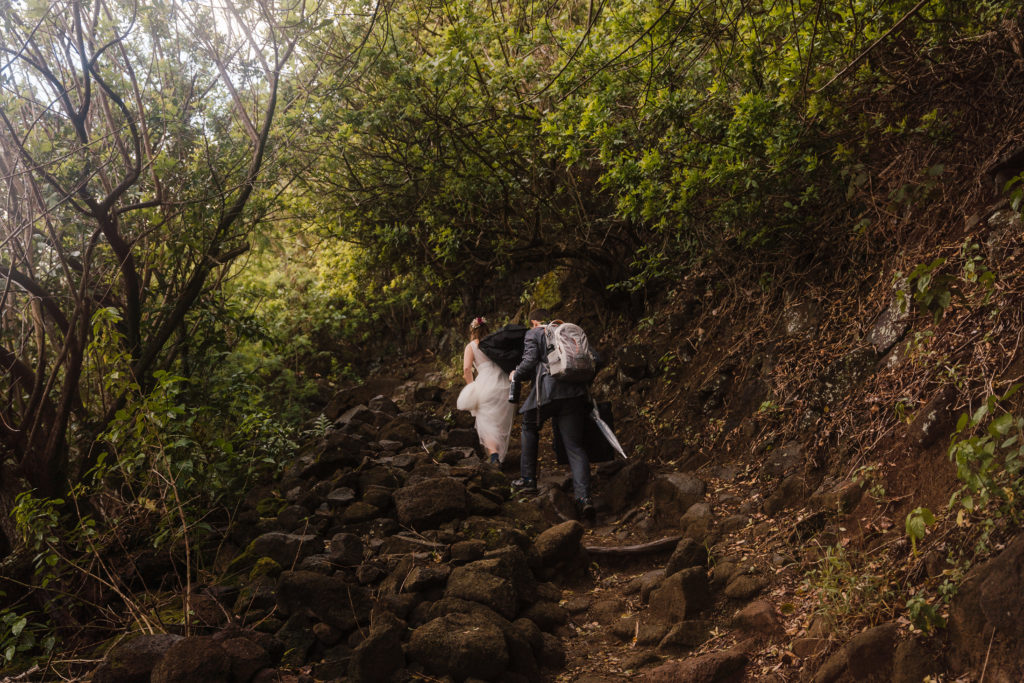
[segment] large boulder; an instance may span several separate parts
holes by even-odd
[[[650,612],[654,620],[672,623],[692,617],[710,601],[706,570],[702,567],[690,567],[665,578],[658,587],[650,593]]]
[[[332,563],[344,566],[357,566],[363,561],[364,547],[362,541],[359,536],[347,533],[338,533],[331,538],[329,558]]]
[[[358,385],[340,390],[331,399],[324,411],[325,416],[329,419],[335,420],[346,410],[352,406],[369,402],[380,395],[391,395],[398,387],[400,382],[397,378],[389,377],[373,377],[367,379]]]
[[[515,617],[518,597],[512,582],[508,579],[483,570],[477,566],[479,562],[455,568],[448,579],[445,596],[475,602],[486,606],[509,620]]]
[[[534,542],[534,549],[542,565],[551,565],[561,562],[571,560],[580,554],[581,550],[580,542],[584,533],[584,528],[579,522],[572,520],[552,527],[539,534]]]
[[[401,411],[398,405],[389,398],[383,395],[378,395],[369,401],[367,405],[371,410],[393,416],[398,415]]]
[[[371,601],[369,592],[363,587],[351,584],[338,575],[329,576],[309,571],[286,571],[281,574],[276,591],[277,605],[285,615],[309,614],[344,632],[350,631],[359,625],[367,623],[370,613]]]
[[[933,680],[937,680],[944,671],[942,649],[942,643],[928,640],[919,636],[912,636],[898,643],[895,653],[892,676],[892,683],[920,683],[929,677]]]
[[[172,645],[181,640],[181,636],[169,634],[153,634],[137,636],[120,642],[108,651],[104,661],[93,674],[92,680],[96,683],[148,683],[154,668]]]
[[[566,624],[569,618],[569,612],[556,602],[542,600],[535,603],[522,613],[522,617],[528,619],[537,625],[541,630],[549,632],[553,631],[558,627]]]
[[[825,661],[815,674],[813,683],[830,683],[849,680],[856,681],[890,681],[893,668],[893,658],[899,631],[895,624],[888,623],[862,631],[849,640],[846,644]]]
[[[236,570],[248,567],[255,563],[259,558],[268,557],[283,567],[297,566],[299,562],[309,556],[322,553],[324,549],[323,540],[314,534],[294,534],[278,532],[268,532],[259,536],[252,541],[244,553],[232,563],[231,569]]]
[[[374,683],[387,680],[396,671],[405,665],[405,659],[401,648],[402,637],[407,627],[404,622],[385,610],[377,609],[372,612],[369,636],[359,644],[352,653],[348,668],[348,678],[353,683]]]
[[[440,401],[443,395],[444,391],[439,385],[422,382],[414,389],[413,396],[414,400],[418,403],[431,402],[435,403]]]
[[[707,620],[698,620],[692,619],[674,624],[658,644],[658,649],[663,652],[675,652],[696,649],[709,639],[711,630],[714,626],[714,622]]]
[[[691,538],[683,538],[679,542],[670,557],[665,569],[665,575],[670,576],[684,569],[697,566],[706,567],[708,560],[707,549]]]
[[[414,593],[445,585],[451,573],[452,569],[450,565],[432,563],[414,567],[406,576],[403,587],[404,592]]]
[[[326,497],[326,502],[329,507],[333,509],[341,509],[355,501],[357,498],[356,492],[350,487],[339,487],[329,492]]]
[[[460,447],[467,448],[474,448],[480,441],[478,434],[475,428],[454,428],[448,431],[445,443],[450,447],[456,448]]]
[[[406,652],[410,658],[423,664],[427,670],[435,674],[452,676],[456,680],[471,678],[494,680],[505,671],[509,663],[509,655],[505,637],[500,627],[482,615],[470,613],[451,613],[433,620],[414,630],[407,645]]]
[[[206,636],[185,638],[172,644],[154,668],[150,680],[154,683],[193,683],[200,680],[206,683],[229,683],[231,679],[231,661],[228,655],[220,645],[211,638]]]
[[[738,680],[748,661],[747,652],[751,645],[746,642],[741,642],[726,650],[714,652],[684,660],[673,660],[653,669],[641,678],[644,683],[715,683],[722,681]]]
[[[379,439],[399,442],[404,446],[411,446],[417,444],[420,439],[419,434],[414,425],[399,416],[392,420],[379,430]]]
[[[728,582],[723,592],[726,597],[737,600],[745,600],[754,597],[763,591],[769,584],[768,579],[760,574],[743,572],[735,574]]]
[[[538,681],[542,679],[537,660],[537,656],[543,649],[543,637],[537,626],[531,620],[522,618],[503,629],[509,654],[509,666],[512,671],[524,677],[529,681]]]
[[[276,632],[274,637],[285,647],[280,663],[286,667],[297,667],[305,665],[317,644],[317,637],[314,628],[314,619],[305,613],[296,613],[289,616]]]
[[[644,461],[631,461],[619,470],[608,483],[606,499],[611,511],[617,513],[643,502],[642,492],[651,476],[650,468]]]
[[[264,661],[255,649],[232,646],[233,641],[242,640],[249,641],[265,654],[270,662],[265,666],[270,666],[280,661],[285,649],[285,645],[273,635],[249,629],[245,629],[234,626],[230,626],[212,635],[212,639],[221,645],[232,659],[232,670],[237,680],[245,677],[238,674],[238,664],[243,664],[246,660],[252,665],[251,656]],[[241,653],[247,653],[244,657]]]
[[[714,526],[714,518],[708,503],[696,503],[689,508],[680,520],[680,530],[683,536],[692,538],[699,543],[710,545],[708,541]]]
[[[467,509],[467,496],[464,484],[451,476],[424,480],[396,490],[393,495],[399,522],[404,525],[420,529],[431,528],[464,515]]]
[[[968,669],[980,670],[987,661],[988,680],[1020,681],[1024,678],[1024,605],[1021,600],[1024,590],[1024,534],[1020,534],[997,556],[971,571],[962,584],[952,604],[948,626],[951,647],[950,658],[955,669],[963,670]]]
[[[733,618],[733,625],[743,631],[753,635],[772,636],[782,631],[782,626],[779,616],[772,604],[763,600],[757,600],[738,611]]]
[[[651,495],[653,499],[655,517],[664,524],[677,525],[684,513],[694,504],[702,501],[706,491],[706,482],[688,473],[676,472],[657,477],[651,484]]]
[[[257,672],[272,665],[271,655],[253,639],[241,636],[221,640],[219,644],[229,659],[229,669],[233,681],[250,681]]]

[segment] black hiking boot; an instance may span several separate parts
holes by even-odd
[[[513,481],[511,484],[513,494],[526,494],[524,495],[536,494],[538,490],[536,479],[526,478],[521,478]]]
[[[576,499],[575,504],[578,518],[582,522],[593,524],[596,520],[596,510],[591,498],[587,497],[582,499]]]

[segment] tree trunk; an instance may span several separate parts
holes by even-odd
[[[10,465],[0,465],[0,559],[7,557],[17,544],[18,537],[14,521],[11,514],[15,504],[15,497],[22,488],[19,484],[15,468]],[[5,461],[9,456],[5,455]]]

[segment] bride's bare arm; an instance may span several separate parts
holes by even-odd
[[[463,375],[466,383],[468,384],[474,381],[473,370],[473,362],[474,358],[473,351],[473,347],[472,343],[468,343],[465,348],[463,362]]]

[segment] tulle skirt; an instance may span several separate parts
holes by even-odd
[[[506,457],[516,405],[508,401],[509,383],[508,378],[499,367],[491,361],[478,367],[478,374],[475,380],[465,386],[458,396],[457,409],[470,411],[476,418],[476,429],[482,445],[490,443],[495,445],[501,461]]]

